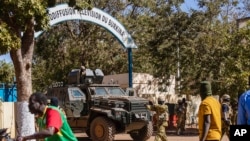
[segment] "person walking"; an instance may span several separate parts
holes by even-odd
[[[178,105],[176,106],[177,122],[177,132],[176,130],[177,135],[182,135],[185,130],[186,117],[187,105],[186,100],[184,97],[181,101],[181,99],[178,100]]]
[[[237,125],[250,125],[250,90],[245,91],[239,98],[238,105],[237,123]]]
[[[224,94],[221,98],[222,102],[221,104],[222,110],[222,138],[225,133],[227,133],[225,134],[229,137],[227,138],[230,138],[230,127],[231,123],[232,109],[230,103],[230,96],[228,94]]]
[[[198,116],[199,136],[199,140],[202,141],[219,141],[221,138],[221,131],[222,133],[221,126],[221,105],[219,101],[212,96],[212,92],[211,83],[208,81],[202,81],[200,84],[200,89],[201,103],[199,107]]]
[[[169,117],[168,110],[168,106],[164,104],[165,102],[164,98],[160,97],[158,99],[158,104],[154,105],[147,105],[147,109],[151,110],[149,111],[154,111],[156,115],[156,120],[157,132],[155,137],[155,141],[167,141],[166,128],[168,125],[168,115]]]
[[[45,139],[45,141],[77,141],[77,140],[65,117],[62,112],[59,111],[59,109],[53,106],[47,106],[47,97],[42,93],[36,92],[31,95],[29,99],[29,104],[28,106],[31,113],[40,118],[42,122],[39,122],[39,126],[43,129],[38,131],[33,134],[25,136],[19,136],[16,141],[24,141],[34,139]]]

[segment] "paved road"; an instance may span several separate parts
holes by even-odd
[[[171,135],[172,134],[168,135],[168,141],[198,141],[198,136],[196,135],[185,135],[181,136]],[[128,134],[119,134],[115,136],[115,141],[133,141]],[[76,133],[76,135],[79,141],[91,141],[86,135],[85,133]],[[224,135],[221,141],[229,141],[229,139],[225,136]],[[153,136],[147,141],[154,141],[155,136]]]
[[[184,134],[185,135],[177,136],[176,133],[176,129],[168,129],[167,131],[168,141],[199,141],[198,133],[198,129],[194,127],[191,127],[187,126],[185,131]],[[133,141],[129,134],[119,134],[115,136],[115,141]],[[79,130],[77,131],[76,129],[75,134],[78,138],[79,141],[90,141],[92,140],[88,138],[86,134]],[[221,141],[229,141],[228,137],[224,135]],[[154,141],[155,138],[154,133],[153,136],[147,141]]]

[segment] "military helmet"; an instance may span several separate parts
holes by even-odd
[[[85,66],[81,66],[81,70],[85,70],[86,69]]]
[[[164,97],[160,97],[162,96],[158,97],[158,101],[165,101]]]
[[[230,100],[230,96],[227,94],[225,94],[222,96],[222,100]]]
[[[159,98],[158,96],[158,104],[163,104],[165,100],[164,97],[160,96]]]

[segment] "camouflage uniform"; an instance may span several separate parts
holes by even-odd
[[[177,121],[177,135],[183,134],[183,133],[185,130],[186,112],[187,108],[187,103],[180,100],[178,100],[178,104],[175,110],[176,111],[177,117],[178,118]]]
[[[230,129],[231,121],[232,111],[230,103],[230,96],[225,94],[225,95],[222,96],[222,105],[221,103],[222,107],[222,138],[225,133],[226,133],[226,134],[230,139]]]
[[[154,111],[156,115],[156,119],[157,133],[155,137],[155,141],[167,141],[166,128],[168,125],[168,109],[167,105],[163,105],[164,101],[160,102],[159,101],[163,99],[159,98],[158,101],[158,105],[147,105],[147,108],[152,111]]]
[[[64,114],[65,118],[67,118],[66,113],[64,109],[62,107],[58,106],[58,109]]]

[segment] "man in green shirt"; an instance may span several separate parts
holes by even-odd
[[[36,115],[37,117],[38,115],[38,123],[37,121],[38,126],[42,129],[35,133],[31,135],[25,136],[21,136],[17,138],[17,141],[24,141],[34,139],[45,139],[45,141],[77,141],[77,139],[74,134],[69,125],[63,113],[57,108],[53,106],[47,106],[47,98],[44,94],[40,93],[34,93],[30,96],[29,101],[29,109],[31,113]]]

